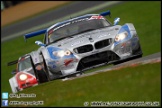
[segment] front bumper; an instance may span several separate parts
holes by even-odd
[[[142,50],[141,52],[139,41],[137,37],[136,37],[120,43],[119,44],[115,44],[115,42],[111,40],[111,43],[109,44],[104,43],[103,45],[108,45],[103,47],[99,46],[103,44],[96,43],[97,47],[95,50],[95,46],[92,45],[94,49],[92,51],[90,46],[86,45],[85,45],[87,49],[85,51],[88,51],[85,53],[77,54],[76,52],[72,52],[73,54],[67,57],[64,57],[57,60],[52,60],[51,58],[48,62],[48,68],[50,69],[51,75],[54,75],[58,77],[66,76],[72,74],[79,72],[87,68],[91,67],[104,63],[111,63],[133,57],[133,56],[142,54]],[[82,52],[84,51],[83,48],[82,47]]]

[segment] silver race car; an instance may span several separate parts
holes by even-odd
[[[41,34],[45,34],[44,37],[44,42],[38,41],[34,42],[41,47],[39,49],[30,53],[34,65],[38,63],[43,63],[45,68],[45,72],[49,80],[66,77],[67,76],[83,72],[84,70],[95,66],[99,66],[106,63],[114,63],[112,64],[118,63],[124,60],[128,60],[132,58],[140,57],[142,56],[142,52],[138,36],[135,28],[132,23],[126,23],[123,25],[117,25],[121,18],[115,18],[114,25],[103,16],[110,15],[110,11],[99,14],[88,14],[70,19],[62,22],[59,22],[46,29],[41,30],[24,35],[25,39],[33,37]]]

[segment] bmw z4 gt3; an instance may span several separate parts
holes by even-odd
[[[120,18],[115,19],[113,24],[103,16],[110,15],[110,11],[108,11],[100,14],[88,14],[70,19],[62,22],[59,22],[46,29],[30,33],[25,35],[25,39],[41,34],[44,34],[44,42],[36,41],[35,43],[42,47],[37,50],[32,52],[32,55],[36,55],[33,57],[33,63],[36,64],[35,62],[39,61],[43,62],[45,67],[46,73],[48,80],[51,80],[64,77],[81,72],[86,69],[92,67],[102,64],[109,63],[114,63],[134,57],[142,57],[142,52],[138,36],[135,28],[132,23],[126,23],[123,25],[118,25]]]

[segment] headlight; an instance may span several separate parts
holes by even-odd
[[[67,51],[66,50],[64,54],[68,56],[69,55],[72,53],[68,50]]]
[[[129,33],[126,32],[118,34],[115,38],[115,42],[116,40],[117,42],[122,40],[126,38],[128,35],[128,34]]]
[[[56,52],[55,50],[53,53],[53,55],[61,57],[70,55],[72,53],[68,50],[65,51],[63,50],[59,51]]]
[[[19,79],[23,81],[27,79],[27,75],[25,74],[21,74],[19,77]]]

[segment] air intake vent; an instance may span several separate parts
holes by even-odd
[[[85,46],[78,47],[74,49],[74,52],[79,54],[89,52],[93,50],[93,46],[91,45],[83,45]]]
[[[103,40],[95,43],[95,47],[96,49],[100,49],[105,47],[111,44],[112,40],[111,38],[109,39]]]
[[[78,65],[77,71],[79,71],[86,68],[97,65],[104,63],[108,63],[112,61],[119,60],[120,58],[118,55],[111,51],[105,51],[103,52],[98,53],[91,55],[87,56],[81,59]]]

